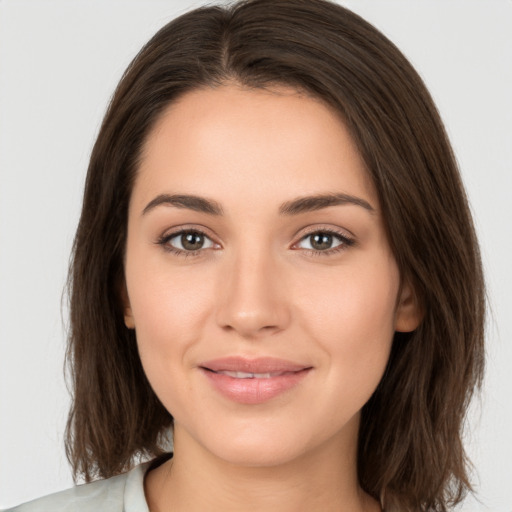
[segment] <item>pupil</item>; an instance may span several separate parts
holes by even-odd
[[[181,239],[182,245],[185,249],[190,250],[196,250],[201,248],[204,242],[204,236],[199,233],[187,233],[182,235]]]
[[[322,250],[329,249],[332,245],[332,235],[323,233],[319,233],[312,236],[312,247],[317,250]]]

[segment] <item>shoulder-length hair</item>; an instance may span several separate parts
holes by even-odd
[[[377,499],[384,497],[387,509],[441,511],[461,501],[470,486],[467,461],[462,442],[462,427],[470,397],[481,382],[483,369],[484,289],[480,256],[468,204],[450,144],[435,106],[420,77],[399,50],[373,26],[345,8],[325,0],[245,0],[226,7],[210,6],[188,12],[163,27],[144,47],[129,66],[113,96],[90,158],[81,217],[76,235],[69,279],[71,316],[68,355],[74,393],[67,429],[67,453],[76,478],[108,477],[127,470],[138,457],[154,457],[165,451],[164,438],[172,427],[172,418],[150,388],[139,359],[134,332],[124,326],[121,298],[128,206],[142,146],[165,107],[190,90],[233,82],[252,88],[270,88],[276,84],[292,86],[325,102],[340,114],[356,143],[378,193],[389,241],[403,278],[412,284],[425,316],[413,334],[395,334],[390,359],[382,381],[362,412],[358,453],[358,474],[361,487]]]

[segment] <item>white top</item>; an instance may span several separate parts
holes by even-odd
[[[4,511],[5,512],[149,512],[144,491],[144,475],[152,462],[148,462],[137,466],[129,472],[107,479],[76,486],[72,488],[43,497]]]

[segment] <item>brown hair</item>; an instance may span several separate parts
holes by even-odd
[[[339,112],[355,140],[377,190],[390,243],[403,277],[412,284],[425,314],[419,329],[410,334],[396,334],[385,376],[362,412],[358,458],[359,481],[364,490],[378,499],[383,497],[388,509],[442,511],[459,502],[469,488],[468,465],[461,439],[463,422],[472,392],[481,382],[483,367],[484,286],[478,247],[467,202],[452,150],[436,108],[420,77],[396,47],[371,25],[345,8],[324,0],[248,0],[226,7],[209,6],[184,14],[161,29],[145,46],[127,69],[112,99],[91,156],[69,278],[71,321],[68,355],[75,394],[67,425],[67,452],[76,476],[81,475],[88,481],[96,476],[108,477],[129,469],[137,457],[153,457],[165,451],[165,436],[172,426],[172,418],[151,390],[139,360],[134,332],[125,328],[119,294],[123,278],[123,257],[126,235],[128,203],[143,144],[163,110],[185,92],[232,81],[254,89],[285,83],[323,100]]]

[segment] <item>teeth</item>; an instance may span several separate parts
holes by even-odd
[[[246,372],[224,371],[219,371],[215,373],[217,373],[226,375],[234,378],[245,379],[255,379],[253,378],[262,379],[267,379],[273,377],[278,376],[282,374],[282,372],[268,373],[250,373]]]

